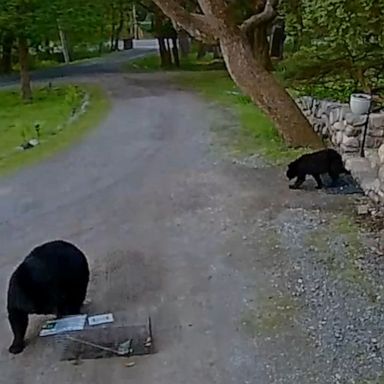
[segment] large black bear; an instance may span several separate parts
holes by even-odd
[[[29,314],[39,314],[44,315],[53,314],[59,317],[78,314],[85,299],[89,280],[89,268],[87,260],[82,251],[72,244],[61,240],[57,240],[43,244],[35,248],[16,269],[12,275],[9,283],[7,305],[9,320],[14,336],[13,344],[9,347],[9,352],[15,354],[21,353],[25,347],[25,338]]]
[[[321,189],[323,185],[320,175],[323,174],[328,173],[331,178],[334,185],[335,185],[341,173],[349,174],[350,172],[345,169],[343,163],[341,155],[333,149],[325,149],[312,153],[303,155],[288,165],[288,169],[286,175],[289,180],[297,178],[294,184],[289,186],[292,189],[298,189],[305,180],[306,175],[311,175],[316,180],[318,189]]]

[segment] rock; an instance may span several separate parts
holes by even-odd
[[[351,171],[354,175],[357,174],[366,172],[370,170],[371,170],[370,162],[366,158],[356,157],[350,157],[346,159],[345,164],[346,169]]]
[[[344,130],[345,135],[349,137],[355,137],[360,135],[361,133],[361,128],[352,126],[351,125],[347,125]]]
[[[346,125],[344,121],[339,121],[335,123],[334,122],[332,129],[336,131],[342,131],[344,130]]]
[[[368,214],[369,210],[369,206],[367,205],[359,205],[357,208],[357,214],[360,215],[364,215]]]
[[[124,364],[124,366],[129,368],[132,367],[133,367],[137,364],[133,361],[129,362],[128,362]]]
[[[38,144],[39,146],[39,140],[37,139],[32,139],[28,141],[28,144],[33,147],[37,146]]]
[[[375,139],[375,147],[373,148],[378,149],[384,142],[384,137],[378,137],[376,138]]]
[[[380,160],[378,155],[378,151],[374,149],[366,149],[365,152],[365,158],[366,158],[370,161],[372,169],[373,168],[379,168],[380,166]]]
[[[27,150],[33,148],[38,145],[39,145],[39,140],[35,139],[32,139],[27,142],[23,144],[21,145],[23,146],[21,146],[23,150]]]
[[[359,149],[357,148],[349,147],[342,144],[341,143],[340,148],[341,152],[344,154],[348,154],[357,153]]]
[[[380,187],[380,188],[377,192],[377,193],[379,200],[381,203],[382,205],[384,202],[384,186],[382,183]],[[378,216],[376,215],[378,214],[374,215],[372,216]]]
[[[379,169],[378,174],[378,178],[380,181],[380,182],[384,184],[384,163]]]
[[[342,142],[343,146],[353,148],[359,148],[360,144],[359,140],[358,139],[353,137],[349,137],[344,134],[342,140]]]
[[[349,113],[351,113],[350,107],[349,104],[344,104],[340,112],[341,113],[340,118],[340,120],[345,120],[345,116]]]
[[[351,112],[345,114],[345,119],[346,123],[355,127],[362,126],[366,123],[367,119],[367,116],[365,115],[356,115]]]
[[[369,129],[368,132],[370,136],[375,137],[384,137],[384,129]]]
[[[365,143],[364,147],[367,148],[374,148],[375,145],[375,141],[373,137],[367,136],[366,137]]]
[[[371,113],[369,119],[369,123],[372,128],[384,128],[384,113]]]
[[[380,188],[380,182],[378,178],[373,178],[373,173],[371,172],[367,172],[361,179],[361,180],[360,184],[362,189],[365,191],[371,191],[375,192],[376,195],[377,193],[377,192]]]
[[[317,123],[313,124],[313,128],[316,133],[317,133],[321,132],[322,127],[321,124],[322,123],[316,122]]]
[[[336,131],[335,138],[335,144],[339,146],[342,143],[343,139],[343,132],[339,131],[337,133]]]
[[[366,193],[366,194],[370,199],[376,203],[379,203],[380,199],[378,195],[373,191],[369,191],[367,192]]]
[[[331,110],[329,114],[329,121],[331,125],[332,125],[337,122],[339,122],[341,114],[341,109],[339,108],[335,108]]]
[[[378,241],[378,247],[381,252],[384,252],[384,229],[379,232]]]
[[[379,147],[378,151],[378,155],[380,160],[380,164],[381,162],[383,165],[384,161],[384,144],[383,144]]]
[[[314,99],[310,96],[304,96],[300,98],[300,102],[304,108],[304,109],[309,110],[312,108]]]

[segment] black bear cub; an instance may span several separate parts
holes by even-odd
[[[74,245],[64,241],[58,240],[43,244],[33,249],[20,265],[16,269],[10,279],[8,291],[7,306],[9,320],[14,336],[14,340],[9,348],[9,352],[15,354],[21,353],[25,347],[25,336],[28,324],[28,314],[35,314],[45,315],[53,314],[59,317],[78,314],[85,299],[89,280],[89,267],[85,255]]]
[[[288,169],[286,175],[289,180],[297,178],[294,184],[289,186],[292,189],[298,189],[305,180],[306,175],[310,175],[317,181],[317,189],[321,189],[323,185],[320,175],[323,174],[328,173],[331,178],[334,185],[338,179],[340,174],[345,173],[350,174],[344,167],[340,154],[332,149],[325,149],[310,154],[306,154],[302,156],[288,165]]]

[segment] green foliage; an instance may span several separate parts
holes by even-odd
[[[290,55],[279,69],[284,80],[290,84],[300,81],[307,83],[317,83],[321,81],[346,82],[345,92],[353,90],[368,91],[382,85],[383,81],[381,74],[384,68],[382,53],[384,49],[384,0],[325,0],[317,2],[310,0],[284,0],[284,10],[286,16],[287,32],[289,40],[294,41],[293,47],[294,53]]]
[[[78,45],[83,45],[82,51],[86,45],[96,46],[96,53],[98,50],[97,45],[108,41],[112,33],[129,34],[130,20],[130,10],[134,0],[18,0],[1,0],[0,5],[0,38],[3,31],[8,31],[16,37],[22,36],[27,37],[30,47],[34,47],[38,54],[41,49],[51,51],[53,46],[57,47],[61,46],[59,39],[59,27],[64,32],[72,48]],[[45,61],[50,59],[56,55],[45,57]],[[72,56],[80,56],[76,52]]]

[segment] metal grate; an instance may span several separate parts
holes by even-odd
[[[152,334],[150,327],[142,325],[135,326],[113,327],[108,327],[89,329],[64,335],[55,336],[63,346],[63,350],[61,360],[72,360],[95,359],[123,356],[144,355],[154,353]]]

